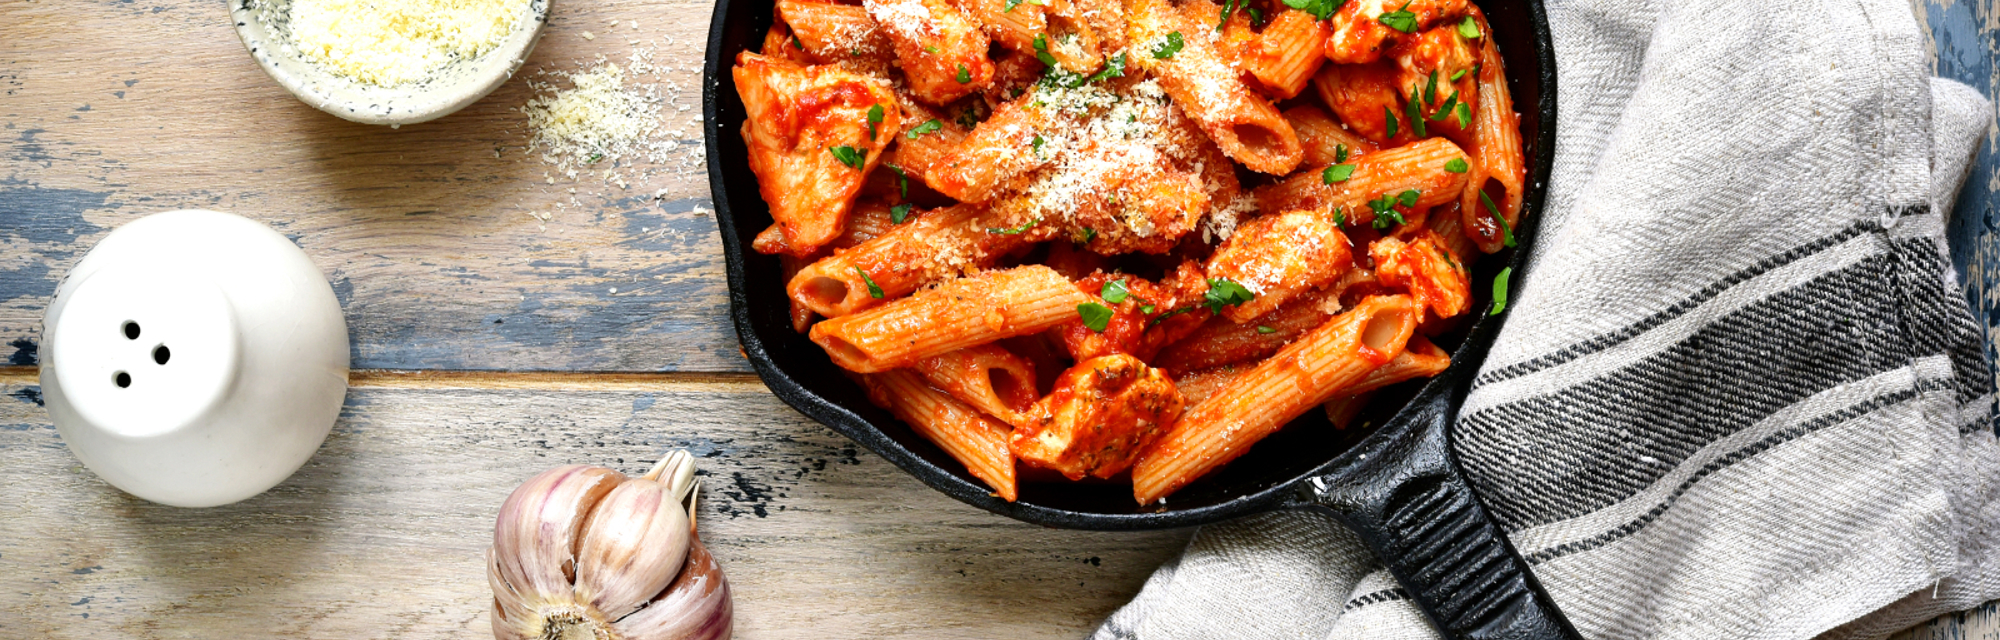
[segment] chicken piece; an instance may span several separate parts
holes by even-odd
[[[1402,121],[1406,118],[1398,83],[1399,70],[1393,62],[1384,61],[1362,65],[1325,65],[1316,75],[1313,84],[1317,93],[1332,113],[1352,132],[1384,148],[1399,146],[1414,139],[1414,130]],[[1390,117],[1397,118],[1394,135],[1390,135]]]
[[[1412,34],[1427,30],[1448,20],[1462,19],[1468,12],[1467,0],[1403,0],[1400,4],[1395,0],[1349,0],[1330,17],[1332,28],[1325,47],[1327,57],[1335,63],[1364,64],[1380,60],[1395,45]]]
[[[748,116],[742,128],[750,165],[775,222],[772,230],[761,233],[754,244],[758,251],[803,257],[811,255],[841,234],[854,201],[885,148],[901,129],[901,116],[894,93],[886,81],[858,75],[834,66],[805,66],[744,51],[732,72]]]
[[[996,68],[988,56],[991,40],[972,17],[945,0],[863,0],[862,4],[882,32],[891,42],[909,88],[917,98],[933,105],[944,105],[981,90],[992,82]]]
[[[1334,223],[1314,211],[1296,210],[1276,215],[1266,215],[1240,224],[1236,232],[1211,258],[1207,270],[1209,277],[1232,280],[1246,289],[1255,297],[1247,301],[1224,309],[1223,315],[1240,325],[1272,311],[1291,299],[1340,278],[1354,263],[1348,240]]]
[[[1418,96],[1419,114],[1425,117],[1429,135],[1443,135],[1464,146],[1471,143],[1471,115],[1477,111],[1477,74],[1473,70],[1480,58],[1472,42],[1461,36],[1457,24],[1444,24],[1408,39],[1394,50],[1401,96],[1407,101],[1412,96]],[[1461,103],[1466,105],[1461,113],[1456,107]],[[1465,116],[1463,123],[1454,113]]]
[[[1022,462],[1058,471],[1074,481],[1088,475],[1108,479],[1130,468],[1138,458],[1181,415],[1185,402],[1171,380],[1163,373],[1128,355],[1110,355],[1080,362],[1060,376],[1052,393],[1035,406],[1036,416],[1014,430],[1009,447]]]
[[[1471,304],[1469,278],[1465,268],[1455,259],[1435,232],[1425,229],[1407,243],[1394,237],[1385,237],[1370,244],[1370,254],[1375,263],[1375,274],[1385,286],[1406,288],[1415,300],[1429,308],[1440,318],[1450,318],[1466,312]]]

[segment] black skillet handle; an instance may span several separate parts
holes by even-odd
[[[1426,389],[1394,420],[1364,442],[1356,463],[1299,485],[1303,502],[1328,510],[1354,530],[1386,565],[1436,626],[1449,637],[1471,639],[1574,639],[1578,637],[1489,514],[1482,507],[1449,455],[1447,435],[1456,413],[1451,384],[1435,384]]]

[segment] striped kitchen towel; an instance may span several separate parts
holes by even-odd
[[[1541,231],[1504,329],[1477,379],[1455,431],[1455,454],[1476,488],[1566,615],[1586,638],[1869,638],[2000,596],[2000,456],[1993,425],[1994,378],[1945,251],[1942,219],[1995,112],[1967,86],[1930,78],[1922,32],[1908,0],[1548,0],[1560,81],[1558,142]],[[1199,638],[1433,638],[1437,634],[1355,536],[1321,515],[1284,511],[1206,527],[1096,632],[1098,640]]]

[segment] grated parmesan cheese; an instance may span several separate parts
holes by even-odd
[[[286,19],[292,41],[304,58],[360,82],[389,87],[420,81],[451,62],[476,58],[495,48],[526,14],[528,0],[293,0]]]

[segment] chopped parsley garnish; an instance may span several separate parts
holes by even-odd
[[[1432,121],[1440,121],[1451,115],[1457,103],[1458,92],[1455,91],[1449,95],[1438,109],[1429,119]]]
[[[1113,314],[1111,309],[1103,305],[1093,302],[1087,302],[1077,306],[1077,311],[1084,325],[1093,331],[1101,333],[1105,330]]]
[[[1473,17],[1468,15],[1458,26],[1458,34],[1467,39],[1477,39],[1480,35],[1480,31]]]
[[[899,194],[902,199],[908,200],[908,180],[907,175],[904,169],[894,164],[888,163],[882,164],[898,175],[898,180]]]
[[[1285,6],[1304,11],[1314,16],[1315,20],[1324,20],[1345,4],[1346,0],[1284,0]]]
[[[933,118],[911,129],[905,136],[910,139],[916,139],[923,135],[936,132],[941,129],[942,125],[940,120]]]
[[[1412,189],[1405,191],[1398,195],[1397,199],[1400,204],[1405,207],[1414,207],[1422,195],[1419,191]]]
[[[850,146],[844,145],[830,148],[830,152],[840,163],[855,169],[861,169],[865,161],[865,155]]]
[[[896,224],[901,224],[906,220],[912,208],[912,204],[907,203],[892,206],[890,210],[892,222]]]
[[[1471,113],[1468,103],[1461,102],[1455,106],[1454,115],[1458,118],[1460,129],[1468,127],[1471,119]]]
[[[1263,22],[1263,15],[1261,11],[1255,8],[1247,8],[1243,10],[1249,15],[1252,27],[1262,26]]]
[[[971,75],[968,68],[963,64],[958,64],[956,79],[960,84],[967,84],[971,82]]]
[[[1436,101],[1436,93],[1438,81],[1438,74],[1436,70],[1432,70],[1428,76],[1428,80],[1423,93],[1424,103],[1429,104]]]
[[[1349,157],[1349,151],[1344,144],[1336,144],[1335,163],[1345,163]]]
[[[1170,310],[1155,317],[1147,324],[1148,328],[1155,326],[1175,316],[1187,313],[1195,310],[1201,308],[1200,304],[1192,306],[1183,307]],[[1142,311],[1150,312],[1143,308]]]
[[[995,234],[1006,235],[1018,235],[1038,224],[1042,219],[1036,218],[1013,228],[987,228],[986,232]]]
[[[1021,4],[1022,0],[1005,0],[1003,12],[1011,12]]]
[[[1097,235],[1096,229],[1090,228],[1085,228],[1084,230],[1082,244],[1087,244],[1093,240]]]
[[[1221,31],[1231,15],[1240,6],[1240,0],[1228,0],[1224,7],[1217,24],[1215,28],[1216,31]]]
[[[1455,82],[1461,79],[1468,71],[1467,69],[1460,69],[1450,76],[1450,81]]]
[[[1144,314],[1151,314],[1156,310],[1156,306],[1152,304],[1145,304],[1140,307],[1140,311]]]
[[[881,299],[885,296],[884,292],[870,277],[867,272],[858,267],[854,267],[855,271],[862,277],[871,297],[875,299]]]
[[[1042,149],[1045,142],[1044,138],[1039,135],[1035,135],[1031,142],[1031,146],[1038,160],[1042,157]]]
[[[1468,163],[1462,158],[1454,158],[1447,162],[1444,168],[1447,172],[1463,174],[1467,172],[1469,168]]]
[[[1129,291],[1123,279],[1106,282],[1101,289],[1100,296],[1107,302],[1114,304],[1122,303],[1129,296]]]
[[[1398,125],[1395,113],[1391,107],[1384,106],[1386,129],[1386,133],[1385,138],[1393,138],[1397,135],[1398,129]]]
[[[594,153],[586,159],[586,164],[594,164],[602,160],[605,156],[601,153]]]
[[[1382,13],[1377,19],[1383,25],[1406,34],[1414,33],[1417,28],[1417,18],[1415,14],[1406,10],[1410,3],[1406,1],[1403,6],[1394,11]]]
[[[1407,221],[1402,219],[1402,213],[1391,209],[1389,210],[1380,210],[1380,212],[1376,212],[1376,221],[1371,224],[1379,232],[1397,224],[1403,224]]]
[[[938,53],[937,47],[933,46],[925,46],[924,49],[925,52],[934,54]]]
[[[1205,294],[1203,304],[1209,307],[1213,313],[1220,314],[1224,306],[1240,305],[1252,301],[1255,296],[1246,288],[1237,282],[1224,278],[1209,278],[1207,281],[1210,288]]]
[[[1322,173],[1322,179],[1324,184],[1329,185],[1339,182],[1344,182],[1351,178],[1356,166],[1349,164],[1335,164],[1327,167]]]
[[[879,126],[884,121],[884,110],[880,104],[876,104],[871,106],[867,113],[867,121],[869,125],[869,136],[871,141],[876,140]]]
[[[962,127],[969,129],[976,128],[980,121],[980,116],[973,108],[968,107],[957,115],[954,121]]]
[[[1268,334],[1275,333],[1277,329],[1264,325],[1256,325],[1256,331],[1260,334]]]
[[[1418,90],[1413,87],[1406,105],[1407,120],[1414,135],[1419,138],[1427,137],[1425,122],[1422,116]]]
[[[1120,53],[1119,57],[1112,59],[1107,59],[1106,65],[1102,70],[1088,78],[1087,82],[1099,82],[1123,76],[1127,61],[1127,53]]]
[[[1509,280],[1511,276],[1511,266],[1503,269],[1496,275],[1493,285],[1493,306],[1488,315],[1497,315],[1504,311],[1507,305],[1509,289]]]
[[[805,48],[799,38],[794,34],[791,38],[791,44],[796,48],[802,51],[806,49]]]
[[[1346,223],[1346,215],[1343,208],[1339,207],[1336,207],[1333,215],[1334,222],[1336,226],[1344,226]]]
[[[1494,217],[1500,227],[1503,234],[1503,243],[1505,247],[1516,247],[1516,242],[1509,225],[1490,197],[1481,189],[1479,193],[1482,204]]]
[[[1185,46],[1185,39],[1179,31],[1168,33],[1164,42],[1152,50],[1151,54],[1156,59],[1170,59]]]

